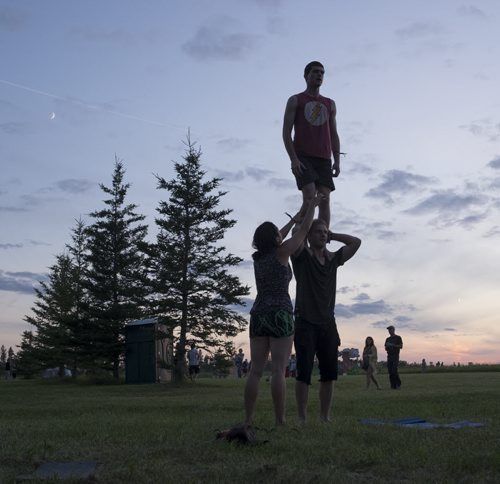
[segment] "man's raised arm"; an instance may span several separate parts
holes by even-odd
[[[328,233],[328,239],[329,241],[333,240],[345,244],[345,246],[343,249],[343,262],[345,262],[352,258],[359,248],[361,244],[361,240],[357,237],[346,234],[334,233],[330,231]]]

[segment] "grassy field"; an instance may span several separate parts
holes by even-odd
[[[310,421],[305,427],[299,427],[294,416],[293,381],[288,381],[288,407],[289,423],[286,428],[274,429],[268,382],[263,381],[258,403],[258,437],[270,441],[262,445],[243,446],[215,440],[215,431],[241,421],[243,380],[202,379],[181,387],[166,385],[91,385],[38,381],[0,381],[0,483],[14,482],[17,475],[32,472],[39,463],[50,461],[72,461],[93,460],[99,462],[96,481],[105,483],[284,482],[312,483],[323,482],[412,482],[461,483],[500,482],[500,373],[437,373],[404,375],[402,391],[393,391],[387,388],[387,375],[381,375],[384,391],[364,391],[364,376],[342,376],[336,387],[333,424],[321,424],[318,420],[317,382],[311,390]],[[485,423],[484,428],[446,429],[421,429],[363,425],[361,418],[397,419],[406,417],[420,417],[435,422],[470,420]]]

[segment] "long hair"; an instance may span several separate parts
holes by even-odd
[[[258,258],[274,249],[279,245],[276,239],[280,230],[271,222],[267,221],[257,227],[255,231],[252,243],[252,247],[257,250],[252,256],[254,260],[258,259]]]

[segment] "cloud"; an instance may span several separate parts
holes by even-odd
[[[56,182],[51,185],[37,189],[34,193],[24,194],[19,196],[19,206],[0,206],[0,212],[9,212],[13,213],[20,212],[26,212],[38,207],[42,204],[49,203],[60,203],[68,200],[59,193],[78,195],[86,192],[97,186],[96,183],[86,179],[64,179]]]
[[[370,302],[361,302],[355,303],[351,305],[337,304],[335,310],[336,316],[346,318],[353,318],[360,315],[381,314],[391,314],[393,310],[391,306],[387,304],[382,300]]]
[[[4,249],[4,250],[16,248],[22,248],[23,246],[23,244],[18,243],[14,244],[8,243],[2,244],[4,243],[0,243],[0,249]]]
[[[248,176],[256,181],[262,181],[262,180],[270,177],[274,172],[270,170],[263,169],[251,167],[247,168],[246,169],[246,173]]]
[[[221,140],[217,142],[217,146],[223,150],[227,152],[231,152],[240,150],[244,148],[250,144],[250,140],[245,139],[231,138],[227,138]]]
[[[344,169],[345,164],[344,166],[341,161],[341,171],[351,175],[361,174],[362,175],[369,175],[373,174],[375,170],[372,167],[365,163],[353,161],[346,164],[348,169]]]
[[[244,33],[227,33],[222,25],[216,26],[202,26],[198,29],[193,38],[182,45],[182,49],[190,56],[196,60],[200,61],[209,60],[241,60],[246,58],[251,51],[255,48],[258,38],[256,35]]]
[[[217,169],[213,170],[217,178],[221,178],[225,181],[227,182],[231,182],[240,181],[244,179],[245,175],[243,171],[241,170],[234,172],[223,170],[222,170]]]
[[[395,202],[393,196],[397,195],[402,196],[411,193],[420,191],[430,185],[437,183],[436,179],[432,177],[428,177],[407,172],[400,170],[391,170],[384,173],[382,176],[383,181],[377,186],[369,190],[365,195],[368,197],[379,199],[390,205]]]
[[[461,5],[457,10],[458,14],[463,16],[472,17],[480,19],[484,19],[488,17],[487,16],[482,10],[475,6],[469,5]]]
[[[489,162],[488,161],[488,165],[491,169],[492,168],[496,170],[499,169],[500,171],[500,156],[495,158]]]
[[[411,323],[412,319],[405,316],[397,316],[391,319],[385,319],[376,321],[370,324],[373,328],[386,329],[389,325],[393,325],[399,328],[416,329],[415,325]]]
[[[55,183],[55,187],[60,190],[67,193],[74,194],[78,194],[83,193],[97,186],[96,183],[86,179],[64,179],[66,180],[61,180]]]
[[[500,236],[500,226],[496,225],[496,226],[491,227],[489,231],[485,233],[483,237],[487,238],[498,237]]]
[[[8,122],[4,123],[0,123],[0,131],[2,131],[7,134],[18,135],[23,135],[27,133],[28,132],[27,125],[23,123],[11,122]]]
[[[410,24],[405,27],[395,30],[395,34],[399,39],[404,41],[408,40],[419,39],[426,39],[443,33],[444,30],[442,26],[438,24],[433,22],[428,22],[418,21]]]
[[[9,212],[11,213],[24,212],[28,211],[28,209],[24,207],[3,206],[2,206],[0,206],[0,212]]]
[[[19,9],[5,6],[1,6],[0,9],[0,31],[4,31],[13,32],[20,31],[26,25],[26,21],[28,17],[26,13]]]
[[[276,178],[271,178],[268,183],[268,185],[279,190],[292,189],[296,188],[296,186],[294,182],[288,179]]]
[[[404,235],[404,232],[396,231],[392,229],[394,223],[387,221],[378,221],[374,222],[369,219],[358,214],[351,210],[340,207],[336,212],[342,214],[342,218],[337,220],[336,225],[341,232],[356,233],[365,238],[378,238],[379,240],[392,241],[397,239]]]
[[[29,239],[28,242],[30,245],[37,246],[51,246],[52,244],[40,241],[32,240],[34,239]]]
[[[455,215],[469,210],[475,206],[483,206],[486,200],[484,196],[477,194],[458,194],[451,190],[443,190],[434,193],[411,208],[403,212],[412,215],[433,214],[448,215]]]
[[[450,332],[455,332],[458,331],[454,328],[444,328],[443,331]]]
[[[480,222],[486,219],[490,212],[486,211],[486,212],[478,214],[473,214],[454,220],[452,219],[448,225],[457,225],[461,226],[466,229],[472,228]]]
[[[489,118],[483,118],[485,119],[475,120],[468,124],[464,125],[460,125],[459,127],[468,131],[473,135],[487,140],[491,142],[496,142],[500,137],[500,123],[496,123]]]
[[[0,269],[0,291],[5,291],[21,293],[30,295],[34,293],[34,287],[38,285],[39,281],[43,281],[47,279],[47,276],[43,274],[38,274],[30,272],[5,272]]]

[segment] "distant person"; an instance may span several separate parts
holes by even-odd
[[[425,358],[423,358],[421,364],[421,371],[424,372],[426,371],[427,367],[427,363]]]
[[[10,358],[8,358],[5,364],[5,368],[4,377],[6,380],[9,380],[11,375],[11,362]]]
[[[372,337],[368,336],[365,341],[365,346],[363,352],[363,363],[362,367],[366,373],[366,389],[368,389],[372,381],[378,390],[382,390],[381,389],[376,378],[377,370],[377,363],[378,359],[377,350]]]
[[[242,376],[245,378],[247,376],[249,368],[249,364],[248,359],[245,358],[242,363]]]
[[[390,335],[385,342],[385,347],[387,354],[387,364],[391,388],[394,389],[399,389],[401,386],[401,381],[398,372],[399,357],[400,351],[403,347],[403,342],[401,337],[395,334],[395,328],[392,324],[386,328]]]
[[[234,359],[235,364],[237,371],[237,376],[238,378],[242,378],[242,367],[244,359],[244,354],[242,349],[240,348]]]
[[[285,371],[293,342],[294,329],[293,308],[289,292],[289,284],[292,278],[292,270],[289,263],[290,256],[302,245],[313,220],[315,208],[323,197],[319,195],[307,204],[307,208],[303,221],[293,217],[280,231],[272,222],[264,222],[255,231],[252,245],[256,250],[253,256],[257,295],[251,310],[250,329],[251,369],[245,387],[245,422],[247,426],[252,424],[260,380],[267,362],[269,353],[271,353],[271,387],[276,425],[285,424],[285,397],[286,390]],[[297,222],[301,223],[291,237],[285,240],[290,230]]]
[[[16,367],[16,363],[15,359],[12,359],[11,362],[10,367],[10,371],[11,377],[12,379],[16,379],[17,373]]]
[[[189,366],[189,376],[191,380],[195,380],[200,370],[200,362],[199,353],[194,343],[193,343],[190,349],[187,354]]]
[[[295,177],[298,189],[303,193],[303,204],[298,217],[304,216],[307,201],[311,201],[317,193],[323,194],[323,198],[319,205],[319,218],[324,220],[328,229],[330,221],[330,192],[336,189],[332,178],[340,175],[340,142],[336,124],[336,106],[333,100],[320,95],[320,88],[323,82],[325,70],[323,65],[317,61],[312,61],[305,66],[304,77],[306,84],[306,90],[289,98],[285,110],[282,133],[284,145],[290,159],[292,172]],[[292,129],[294,133],[292,140]]]
[[[329,422],[333,395],[334,382],[338,377],[338,350],[340,339],[337,329],[334,310],[336,297],[337,269],[354,256],[361,244],[361,239],[350,235],[330,232],[325,220],[315,219],[312,224],[308,234],[309,246],[303,243],[292,257],[293,268],[297,284],[296,288],[295,321],[295,336],[294,340],[297,362],[296,397],[299,421],[306,422],[309,390],[315,357],[318,359],[320,374],[319,396],[320,404],[320,419],[325,422]],[[328,251],[326,247],[327,242],[334,240],[344,245],[335,252]]]

